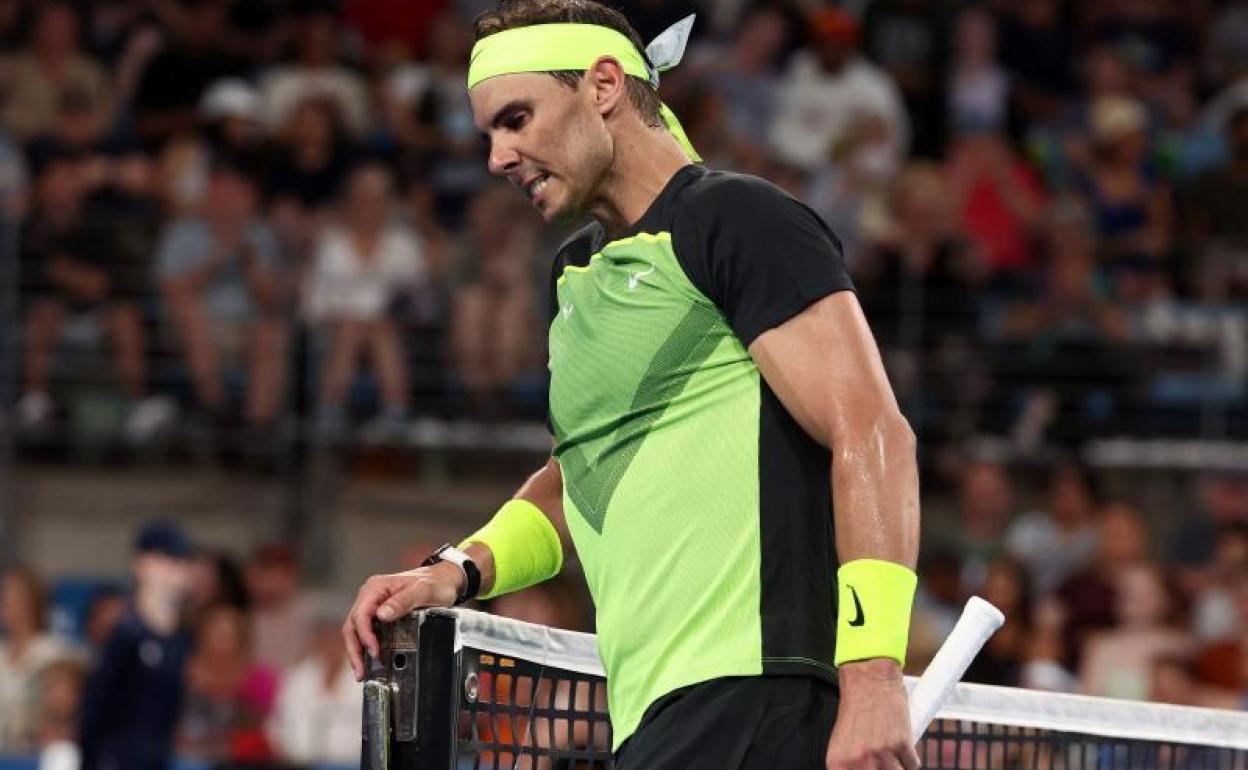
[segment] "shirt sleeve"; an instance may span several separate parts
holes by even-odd
[[[782,190],[760,179],[730,175],[712,182],[689,203],[684,220],[673,229],[674,245],[678,260],[695,286],[719,308],[746,347],[763,332],[778,326],[829,294],[854,289],[839,240],[815,212]]]

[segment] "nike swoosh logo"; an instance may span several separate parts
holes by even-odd
[[[653,265],[647,270],[639,273],[629,274],[628,287],[630,291],[634,290],[637,288],[640,278],[649,275],[654,272],[655,268]]]
[[[856,613],[856,617],[849,621],[848,625],[852,627],[862,627],[865,623],[865,618],[859,598],[853,586],[849,586],[853,599]]]

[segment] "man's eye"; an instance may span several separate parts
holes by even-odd
[[[519,131],[527,121],[527,114],[523,113],[519,113],[508,117],[503,124],[506,129],[513,131]]]

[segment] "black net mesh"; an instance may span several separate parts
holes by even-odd
[[[605,679],[486,651],[467,648],[462,651],[460,709],[457,724],[457,770],[605,770],[611,767],[611,731],[607,708]]]
[[[420,622],[412,617],[386,631],[387,653],[376,672],[374,692],[382,693],[383,710],[365,708],[365,736],[374,735],[377,725],[388,727],[364,743],[365,769],[376,770],[607,770],[613,766],[606,686],[591,637],[460,611],[429,611]],[[1238,712],[1183,708],[962,684],[917,746],[923,767],[929,770],[1248,770],[1248,722]],[[1075,730],[1023,727],[1028,724],[1074,726]],[[409,664],[418,647],[418,667]]]
[[[955,720],[937,719],[929,728],[918,748],[922,766],[928,770],[1248,770],[1248,751],[1196,745],[1187,745],[1154,741],[1117,739],[1102,736]]]

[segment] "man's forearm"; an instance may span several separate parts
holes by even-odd
[[[866,558],[895,562],[911,569],[916,567],[919,538],[919,487],[914,435],[905,419],[898,413],[876,419],[833,442],[832,483],[837,551],[841,563]]]

